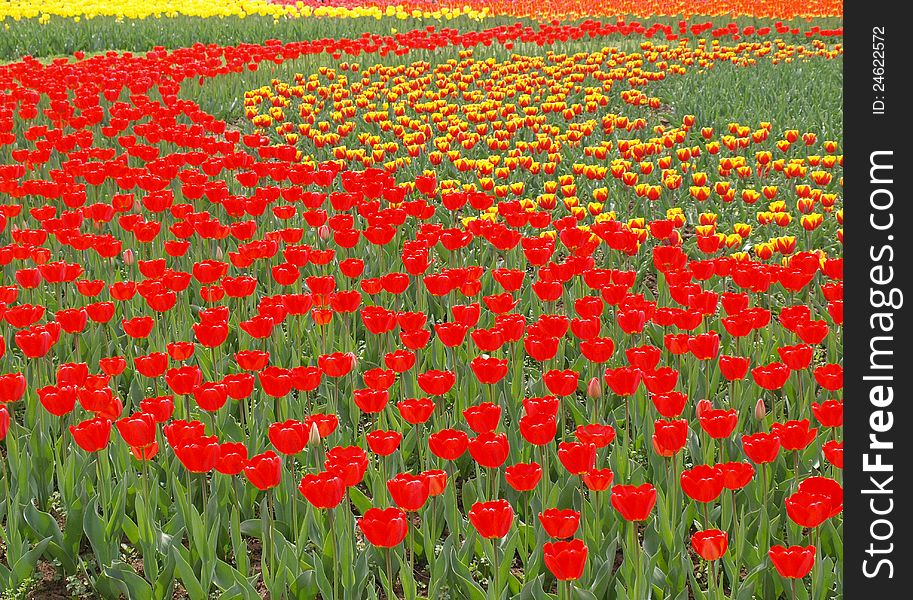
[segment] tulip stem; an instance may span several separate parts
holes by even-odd
[[[798,490],[799,482],[799,450],[794,450],[794,479],[796,487],[796,490]]]
[[[625,446],[626,456],[630,451],[631,440],[630,425],[630,412],[628,398],[627,396],[624,397],[625,405]]]
[[[812,528],[811,535],[812,544],[815,549],[813,568],[810,580],[810,593],[809,595],[811,600],[816,600],[817,596],[815,594],[816,588],[815,584],[820,567],[821,568],[819,559],[820,547],[820,530],[818,526]]]
[[[542,467],[543,477],[543,496],[541,510],[545,510],[549,501],[551,480],[550,475],[548,455],[548,445],[542,445],[542,459],[543,463]]]
[[[207,478],[206,473],[201,473],[201,489],[202,511],[203,521],[204,527],[206,526],[207,502]]]
[[[501,594],[499,579],[500,579],[500,566],[498,557],[499,553],[498,548],[500,539],[493,538],[491,539],[492,551],[492,564],[493,588],[495,592],[495,598],[500,598]]]
[[[299,555],[298,534],[298,498],[295,492],[295,480],[298,479],[297,464],[297,460],[294,455],[291,458],[291,466],[292,476],[290,480],[289,498],[292,505],[292,524],[290,532],[290,536],[295,543],[295,549],[296,559]]]
[[[708,575],[710,578],[710,586],[708,591],[713,591],[713,596],[718,599],[720,595],[720,586],[717,580],[717,570],[715,561],[708,561]]]
[[[332,568],[333,576],[332,585],[334,598],[338,597],[337,588],[338,590],[338,575],[337,577],[339,561],[337,542],[334,524],[334,515],[337,508],[332,508],[327,511],[329,531],[333,553],[333,560],[336,566]]]
[[[640,548],[637,529],[638,529],[637,521],[631,521],[630,528],[630,538],[628,551],[634,555],[635,571],[633,600],[642,600],[640,596],[641,564]]]
[[[414,531],[415,527],[408,527],[408,543],[409,565],[411,575],[414,577],[415,573],[414,565],[415,559]]]
[[[101,459],[103,450],[96,453],[96,463],[98,495],[101,502],[101,515],[106,527],[107,527],[107,502],[104,485],[102,485],[103,477],[103,468]],[[9,509],[9,504],[7,508]]]
[[[385,558],[387,573],[387,581],[386,592],[387,600],[396,600],[394,589],[394,575],[392,563],[392,549],[388,547],[385,551]]]
[[[601,544],[602,538],[602,523],[600,519],[600,505],[599,498],[600,494],[597,490],[592,493],[593,498],[594,514],[593,540],[596,545]]]

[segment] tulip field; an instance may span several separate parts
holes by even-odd
[[[111,599],[826,600],[843,599],[843,262],[842,3],[831,0],[559,0],[547,3],[503,0],[156,0],[148,2],[9,0],[0,8],[0,599]]]

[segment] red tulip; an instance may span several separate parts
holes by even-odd
[[[580,342],[580,351],[588,360],[594,363],[604,363],[608,361],[614,352],[615,346],[613,341],[609,338],[600,338],[596,337],[590,339],[584,340]]]
[[[446,489],[447,479],[447,472],[439,469],[433,469],[422,472],[420,475],[427,480],[429,489],[429,496],[434,497],[442,495]]]
[[[415,353],[407,350],[397,350],[385,355],[385,365],[390,369],[398,373],[403,373],[412,369],[415,364],[416,358]]]
[[[668,419],[673,419],[680,416],[684,409],[688,400],[688,396],[682,392],[674,391],[656,394],[651,393],[650,398],[654,406],[660,415]]]
[[[366,440],[371,451],[380,456],[387,456],[393,453],[398,448],[403,435],[396,431],[375,430],[366,434]]]
[[[508,501],[503,499],[474,503],[468,514],[469,520],[483,538],[492,539],[502,538],[506,536],[513,522],[514,512]]]
[[[302,451],[308,442],[308,432],[303,422],[290,419],[286,421],[271,424],[268,429],[268,435],[270,442],[276,449],[280,453],[286,455],[295,455]]]
[[[777,362],[766,365],[756,367],[751,371],[756,384],[765,389],[770,390],[777,390],[782,388],[789,376],[791,372],[788,366],[783,363]]]
[[[246,447],[242,443],[234,442],[222,442],[219,447],[219,455],[214,468],[220,473],[231,476],[241,473],[247,464],[248,454]]]
[[[814,375],[816,381],[820,386],[829,391],[836,391],[843,388],[843,369],[841,365],[837,364],[828,364],[815,368]]]
[[[551,443],[554,439],[557,432],[557,420],[554,415],[548,414],[539,413],[535,414],[526,414],[519,419],[519,429],[522,436],[528,443],[538,446],[543,446]]]
[[[424,392],[430,396],[441,396],[447,393],[453,386],[455,382],[455,377],[453,373],[448,371],[432,370],[423,373],[418,376],[418,382],[419,386]]]
[[[507,359],[498,359],[491,357],[479,356],[470,361],[470,366],[473,372],[481,384],[492,385],[504,378],[508,371],[508,363]]]
[[[226,402],[228,397],[228,393],[226,385],[220,382],[204,382],[193,389],[193,397],[198,406],[203,410],[209,412],[215,412],[222,408]]]
[[[548,389],[553,395],[560,396],[568,396],[576,392],[578,386],[579,374],[571,370],[551,370],[543,373],[543,381]]]
[[[777,436],[782,447],[787,450],[803,450],[815,439],[817,432],[817,428],[809,428],[809,419],[793,420],[782,423],[773,423],[771,426],[771,433]]]
[[[281,471],[282,463],[281,458],[272,451],[269,450],[265,452],[251,457],[244,468],[244,473],[248,480],[257,488],[261,490],[266,490],[279,485],[281,478]]]
[[[329,471],[334,471],[338,473],[347,487],[352,487],[361,482],[368,467],[368,457],[366,452],[362,449],[356,446],[350,446],[344,447],[338,446],[331,449],[326,453],[325,468]]]
[[[463,414],[470,428],[476,433],[490,433],[497,429],[501,414],[501,406],[488,402],[483,403],[464,409]]]
[[[580,513],[571,509],[564,509],[550,508],[538,514],[538,518],[543,527],[548,535],[553,538],[562,539],[573,537],[579,527],[580,517]]]
[[[742,462],[728,462],[717,465],[721,473],[724,488],[731,490],[736,490],[744,488],[747,484],[751,482],[755,473],[755,469],[750,463]]]
[[[220,456],[220,446],[215,436],[208,436],[199,435],[195,438],[176,445],[172,444],[175,454],[187,470],[194,473],[205,473],[213,470]]]
[[[424,398],[413,398],[404,400],[398,403],[397,407],[401,415],[406,422],[414,425],[427,422],[430,418],[435,408],[435,404],[431,399],[423,397]]]
[[[635,393],[641,381],[641,373],[639,369],[628,367],[621,367],[614,369],[606,369],[604,376],[606,382],[616,395],[623,396],[629,396]]]
[[[651,371],[656,369],[661,357],[661,349],[651,345],[643,345],[645,346],[632,347],[625,350],[625,355],[630,365],[643,371]]]
[[[821,524],[829,518],[832,509],[830,497],[823,495],[799,491],[786,498],[785,503],[787,515],[793,522],[802,527],[814,528]]]
[[[690,469],[683,471],[680,477],[681,486],[687,496],[696,501],[705,503],[715,501],[723,490],[723,476],[718,466],[698,465]]]
[[[371,544],[378,547],[391,548],[399,544],[405,539],[408,529],[408,523],[406,513],[398,507],[391,507],[386,509],[372,508],[367,510],[358,522],[358,526]]]
[[[400,473],[387,482],[387,488],[394,503],[407,512],[414,512],[420,510],[427,500],[430,493],[429,482],[427,478],[421,475],[413,475],[406,473]]]
[[[657,496],[655,487],[649,483],[645,483],[639,486],[629,485],[616,485],[612,487],[611,496],[611,503],[626,521],[646,521],[655,504]]]
[[[609,489],[614,479],[614,473],[610,468],[603,469],[592,469],[582,476],[582,481],[590,491],[599,492]]]
[[[721,355],[719,358],[719,365],[721,373],[726,380],[731,381],[739,381],[746,377],[750,364],[750,358],[744,357]]]
[[[326,438],[330,435],[337,429],[339,423],[337,415],[329,414],[313,413],[304,419],[305,428],[309,433],[309,437],[315,429],[320,438]]]
[[[689,349],[694,356],[699,360],[710,360],[716,357],[719,351],[720,341],[719,334],[715,332],[710,332],[691,337],[688,342]]]
[[[584,443],[593,444],[597,449],[606,447],[615,439],[616,435],[615,429],[611,425],[605,424],[589,424],[578,426],[575,431],[575,436],[577,440]]]
[[[506,461],[510,448],[506,434],[482,433],[469,440],[468,447],[470,454],[475,461],[480,465],[487,468],[498,468]]]
[[[140,412],[116,421],[117,430],[126,443],[130,446],[144,448],[155,442],[156,438],[156,421],[153,415]]]
[[[843,469],[843,441],[831,440],[822,444],[822,450],[826,460],[839,469]]]
[[[0,403],[9,403],[19,401],[23,396],[26,389],[26,381],[25,376],[21,373],[12,373],[8,374],[0,375]]]
[[[705,560],[710,561],[719,560],[725,553],[728,546],[728,534],[720,530],[714,529],[710,530],[699,531],[693,534],[691,538],[692,546],[695,552]]]
[[[155,323],[154,318],[147,316],[141,316],[130,319],[124,319],[122,322],[122,327],[124,331],[129,337],[141,339],[149,336]]]
[[[506,467],[505,472],[505,479],[510,486],[518,492],[531,491],[537,486],[543,474],[541,466],[535,462],[529,463],[519,463]]]
[[[356,405],[362,411],[369,414],[380,413],[387,405],[389,398],[389,393],[387,390],[365,389],[358,389],[353,391],[353,398]]]
[[[227,396],[235,400],[242,400],[250,397],[253,391],[255,380],[254,375],[250,373],[241,373],[239,374],[230,374],[223,377],[222,382],[225,386]]]
[[[837,481],[829,478],[818,476],[812,476],[801,481],[798,487],[798,491],[822,496],[827,498],[830,506],[828,517],[833,517],[840,513],[843,509],[843,489]]]
[[[275,398],[282,398],[290,393],[292,386],[291,370],[275,366],[268,366],[257,374],[259,381],[264,393]]]
[[[328,377],[337,378],[343,377],[349,373],[355,367],[355,356],[349,353],[336,352],[331,354],[318,357],[318,366]]]
[[[332,471],[325,471],[315,474],[306,474],[302,479],[299,485],[299,492],[317,509],[327,509],[334,508],[340,504],[345,494],[346,486],[342,478],[336,473]]]
[[[168,367],[168,354],[161,352],[157,352],[144,356],[138,356],[134,358],[134,365],[137,371],[143,376],[151,378],[155,378],[164,374]]]
[[[776,458],[779,452],[781,445],[780,439],[776,434],[760,432],[752,435],[746,435],[742,437],[743,450],[750,460],[756,464],[764,464],[773,462]]]
[[[582,576],[587,557],[587,548],[584,542],[578,538],[570,541],[546,542],[543,547],[543,558],[548,569],[559,581],[576,580]]]
[[[806,344],[791,346],[783,346],[778,348],[778,353],[783,363],[787,365],[790,369],[795,371],[807,369],[809,366],[813,357],[814,350],[813,347]]]
[[[824,427],[832,428],[841,427],[843,424],[843,400],[829,399],[822,403],[812,402],[812,411],[817,421]]]
[[[264,369],[268,363],[270,355],[269,352],[254,350],[244,350],[235,353],[235,359],[241,369],[255,372]]]
[[[165,379],[166,383],[173,393],[179,395],[188,395],[192,393],[193,389],[199,385],[202,381],[202,372],[199,367],[193,366],[181,366],[183,367],[171,368],[165,374]]]
[[[450,429],[446,429],[429,435],[428,441],[429,448],[433,454],[445,460],[455,460],[464,454],[468,447],[469,443],[469,439],[466,433],[458,430]]]
[[[71,425],[69,429],[74,440],[78,446],[87,452],[98,452],[106,447],[110,439],[111,421],[101,417],[95,417],[95,418],[84,421],[76,425]]]
[[[801,579],[808,575],[814,565],[816,550],[815,546],[800,547],[796,545],[786,548],[780,545],[776,545],[770,548],[769,555],[772,563],[780,575],[785,578],[796,579]]]
[[[738,423],[738,412],[734,409],[709,409],[703,411],[699,418],[700,426],[712,439],[724,439],[730,437]]]
[[[654,423],[654,432],[652,439],[654,450],[659,456],[668,457],[672,457],[684,448],[687,441],[689,428],[687,420],[682,419],[672,421],[656,420]]]
[[[558,447],[558,457],[563,466],[573,475],[582,475],[594,468],[596,460],[596,447],[593,443],[573,442],[561,442]]]

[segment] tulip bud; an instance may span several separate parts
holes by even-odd
[[[317,424],[312,422],[310,428],[309,432],[307,446],[314,446],[319,444],[321,439],[319,431]]]
[[[328,240],[331,236],[331,232],[329,227],[325,224],[320,226],[318,230],[318,234],[321,240]]]
[[[765,404],[763,399],[759,399],[756,404],[754,408],[754,416],[756,420],[761,421],[766,417],[767,412]]]
[[[224,257],[224,252],[221,245],[220,245],[216,247],[215,252],[215,260],[222,261]]]
[[[711,402],[706,399],[702,399],[697,403],[696,408],[696,415],[699,419],[706,410],[711,410],[713,407]]]
[[[126,249],[123,253],[123,258],[124,264],[128,266],[132,266],[135,262],[135,257],[132,249]]]
[[[589,382],[587,388],[587,394],[589,398],[593,399],[597,399],[602,397],[602,389],[600,381],[598,377],[593,377]]]

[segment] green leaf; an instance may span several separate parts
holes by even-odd
[[[584,588],[576,587],[576,585],[573,589],[573,598],[576,600],[598,600],[596,595]]]
[[[348,490],[349,496],[352,502],[361,514],[363,514],[373,506],[372,501],[362,492],[356,487],[350,487]]]
[[[480,585],[473,580],[467,565],[460,560],[455,549],[451,547],[451,553],[449,557],[449,561],[451,568],[451,573],[456,577],[456,581],[464,591],[468,600],[486,600],[486,596],[484,591]]]
[[[112,561],[115,555],[117,547],[107,535],[102,518],[98,515],[96,510],[97,504],[97,497],[90,500],[83,516],[83,528],[98,561],[99,565],[109,565]]]
[[[32,574],[42,553],[43,553],[51,538],[49,537],[43,539],[20,557],[16,562],[10,572],[9,579],[11,586],[15,588],[28,579]]]
[[[72,558],[72,553],[66,550],[66,545],[63,534],[56,520],[49,513],[41,512],[29,501],[24,512],[24,517],[27,523],[39,537],[46,537],[50,538],[47,548],[49,553],[56,559],[60,561],[62,567],[67,574],[74,574],[77,567]]]
[[[115,587],[120,587],[122,592],[131,600],[151,600],[153,596],[152,588],[148,582],[137,574],[129,565],[120,562],[102,569],[102,574],[118,583]]]
[[[204,589],[195,575],[193,569],[183,555],[183,554],[189,551],[179,543],[172,548],[172,554],[179,577],[191,600],[208,600],[208,593]]]

